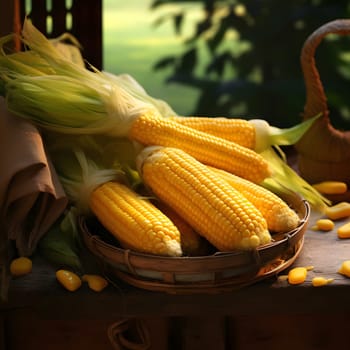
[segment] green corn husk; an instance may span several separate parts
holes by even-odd
[[[87,157],[85,153],[80,149],[71,149],[68,144],[64,144],[58,141],[50,146],[52,146],[50,154],[63,187],[70,201],[69,209],[53,227],[43,236],[38,245],[39,253],[51,263],[60,267],[67,266],[78,272],[82,272],[84,263],[81,258],[82,244],[77,227],[77,222],[79,215],[90,215],[89,202],[89,198],[93,190],[98,186],[108,181],[126,179],[124,172],[120,170],[103,168]],[[90,148],[85,146],[89,143],[84,144],[86,150],[95,148],[93,143],[89,144]]]
[[[86,134],[100,133],[126,137],[132,121],[143,111],[149,109],[156,109],[164,118],[176,114],[172,108],[164,101],[149,96],[145,90],[134,78],[127,74],[117,76],[106,72],[101,72],[96,69],[89,71],[80,65],[73,64],[72,59],[66,60],[54,46],[52,41],[47,40],[30,22],[24,22],[23,40],[40,59],[45,61],[54,73],[39,77],[27,76],[19,76],[14,69],[11,77],[7,75],[7,92],[9,108],[15,113],[29,118],[42,127],[63,133]],[[258,152],[272,145],[286,145],[295,144],[315,120],[311,119],[288,129],[280,129],[269,125],[263,120],[251,121],[252,123],[257,122],[256,130],[260,135],[257,148]],[[63,91],[62,97],[58,91]]]
[[[321,117],[322,112],[314,117],[304,121],[296,125],[289,128],[278,128],[274,126],[269,125],[267,121],[260,119],[253,119],[248,121],[255,126],[256,140],[255,151],[259,153],[262,152],[272,146],[284,146],[293,145],[298,142],[301,138],[310,128],[317,119]]]
[[[63,133],[82,134],[94,134],[98,133],[126,137],[132,121],[141,113],[151,109],[159,113],[174,113],[167,103],[150,97],[136,81],[126,75],[118,77],[97,70],[90,66],[91,71],[67,58],[27,20],[24,22],[22,42],[39,56],[37,66],[32,62],[34,68],[42,67],[42,60],[51,68],[52,72],[46,75],[32,73],[28,67],[28,75],[22,68],[17,70],[17,66],[10,70],[5,67],[11,64],[4,61],[8,60],[13,64],[12,55],[3,55],[0,59],[0,75],[6,96],[8,108],[15,114],[30,120],[42,128]]]
[[[57,266],[67,266],[78,272],[83,272],[85,260],[81,258],[82,250],[82,246],[77,227],[77,220],[80,215],[90,215],[89,202],[89,198],[93,190],[98,186],[106,182],[115,180],[127,182],[130,178],[124,173],[115,157],[113,161],[114,168],[107,168],[101,165],[102,162],[108,163],[101,158],[103,151],[102,145],[98,143],[93,138],[86,136],[75,138],[76,142],[73,142],[73,138],[61,137],[51,135],[48,150],[51,158],[54,164],[61,183],[70,201],[70,206],[68,211],[62,216],[61,221],[57,222],[43,237],[38,245],[39,251],[48,261]],[[78,148],[79,144],[84,148]],[[107,162],[111,162],[110,158]]]
[[[107,168],[101,165],[97,159],[92,159],[81,149],[76,148],[74,149],[62,149],[56,152],[49,152],[54,164],[61,183],[72,205],[76,207],[78,214],[89,214],[89,199],[92,192],[97,186],[109,181],[120,181],[127,182],[127,178],[122,168],[116,164],[114,168]]]
[[[266,188],[277,194],[296,192],[309,202],[313,209],[323,213],[327,206],[331,205],[331,202],[321,194],[295,172],[288,164],[284,152],[278,147],[271,147],[260,153],[268,162],[273,172],[273,176],[265,179],[261,185]]]
[[[69,267],[76,271],[82,271],[83,267],[80,257],[82,246],[80,236],[77,229],[75,208],[71,207],[67,213],[63,215],[61,219],[55,223],[41,239],[38,245],[38,250],[41,255],[51,263],[59,267]]]

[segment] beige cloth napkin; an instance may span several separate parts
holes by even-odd
[[[1,241],[10,240],[15,242],[18,254],[28,256],[32,254],[40,239],[63,212],[67,204],[67,199],[53,166],[47,157],[41,137],[36,127],[24,120],[15,116],[7,111],[4,98],[0,97],[0,218],[0,233]]]

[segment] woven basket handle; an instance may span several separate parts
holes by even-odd
[[[319,73],[316,67],[315,54],[316,49],[326,35],[332,33],[342,35],[350,34],[350,20],[346,19],[339,19],[327,23],[317,29],[308,37],[303,46],[301,54],[301,64],[306,87],[306,103],[304,107],[304,119],[310,118],[321,112],[323,113],[324,117],[328,118],[328,111],[327,100],[320,77]]]

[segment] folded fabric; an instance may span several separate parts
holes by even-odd
[[[63,212],[67,205],[68,201],[54,168],[48,157],[40,134],[37,128],[25,120],[15,116],[7,110],[4,98],[0,97],[0,137],[1,141],[0,154],[0,222],[1,226],[0,237],[2,242],[9,240],[14,242],[19,255],[29,256],[33,253],[39,240]]]

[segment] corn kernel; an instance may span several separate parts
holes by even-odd
[[[332,220],[336,220],[348,217],[350,216],[350,203],[348,202],[340,202],[332,206],[326,208],[325,213],[325,214],[328,218]]]
[[[347,277],[350,277],[350,260],[347,260],[343,261],[338,271],[338,273],[343,275]]]
[[[108,286],[108,281],[103,277],[99,275],[93,274],[86,274],[82,276],[82,280],[83,282],[87,282],[90,289],[96,292],[100,292],[101,291]]]
[[[22,256],[17,258],[13,259],[10,264],[10,272],[12,276],[16,276],[16,277],[25,275],[31,273],[32,269],[32,260],[27,257]]]
[[[314,267],[310,266],[308,267],[296,267],[290,270],[288,274],[288,282],[293,285],[300,284],[304,283],[308,274],[306,273]]]
[[[288,280],[288,275],[279,275],[278,277],[278,281],[281,282],[283,282]]]
[[[339,181],[324,181],[313,185],[314,188],[318,191],[323,194],[331,194],[329,195],[336,194],[342,194],[346,192],[347,190],[347,184],[343,182]]]
[[[333,282],[334,278],[332,278],[328,279],[323,277],[317,277],[317,276],[312,279],[312,285],[315,287],[323,286],[328,284],[332,282]]]
[[[80,278],[78,275],[71,271],[61,269],[57,271],[56,272],[56,277],[59,282],[63,287],[69,291],[75,291],[80,288],[82,283]]]
[[[324,231],[330,231],[334,229],[334,222],[330,219],[318,219],[316,223],[317,230]]]
[[[345,238],[343,239],[350,238],[350,222],[347,223],[339,227],[337,231],[337,234],[339,238]]]

